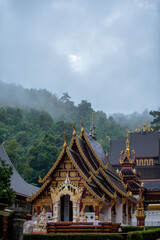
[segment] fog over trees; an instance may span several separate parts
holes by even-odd
[[[153,125],[158,130],[160,127],[160,111],[153,111],[151,116],[146,108],[141,114],[136,112],[128,115],[116,113],[111,116],[107,116],[103,111],[94,111],[91,104],[83,99],[77,107],[70,98],[69,93],[63,93],[61,98],[45,90],[25,89],[23,87],[12,84],[6,84],[0,81],[0,143],[5,142],[4,146],[13,164],[24,179],[31,183],[37,184],[38,176],[44,177],[56,160],[62,148],[64,140],[63,137],[65,132],[68,145],[71,140],[73,128],[72,127],[72,121],[74,121],[77,134],[80,134],[81,124],[80,122],[82,118],[85,131],[88,132],[91,125],[92,117],[92,112],[94,112],[95,124],[98,143],[102,137],[102,146],[106,153],[109,151],[109,137],[112,139],[118,139],[126,136],[126,129],[134,130],[138,128],[139,122],[142,126],[144,119],[147,125],[154,117]]]

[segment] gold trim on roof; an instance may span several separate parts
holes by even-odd
[[[90,188],[86,182],[82,179],[82,182],[85,186],[91,195],[95,197],[100,203],[101,199],[91,188]],[[102,197],[103,199],[103,196]]]
[[[72,148],[75,140],[75,142],[77,147],[79,152],[80,152],[80,154],[82,157],[88,168],[94,173],[96,172],[93,168],[92,166],[84,154],[82,150],[78,141],[77,137],[75,137],[77,136],[73,137],[69,146],[69,148],[73,149]]]
[[[27,199],[28,202],[31,202],[37,198],[43,191],[50,181],[48,180],[46,180],[46,181],[42,186],[36,193],[36,194],[33,195],[32,193],[32,197],[28,198]]]
[[[125,196],[126,198],[127,194],[125,193],[112,183],[112,182],[107,176],[107,175],[101,167],[100,166],[100,170],[102,174],[112,187],[123,196]]]
[[[78,171],[81,177],[82,176],[87,182],[88,179],[87,178],[77,164],[74,160],[69,151],[67,147],[66,152],[69,158],[74,165]]]
[[[91,175],[93,179],[99,186],[107,195],[113,199],[114,198],[114,194],[110,193],[98,180],[94,175],[92,172]]]
[[[85,132],[83,133],[81,133],[80,136],[81,138],[82,136],[86,139],[85,140],[91,151],[94,156],[101,167],[102,166],[104,169],[104,165],[101,160],[100,160],[95,152],[92,147],[89,141],[88,140],[87,136],[86,136]]]

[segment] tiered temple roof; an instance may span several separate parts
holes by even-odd
[[[149,191],[160,191],[160,141],[159,132],[154,131],[149,128],[148,127],[148,132],[143,126],[143,130],[142,131],[139,126],[139,130],[133,133],[129,133],[130,149],[135,149],[135,156],[136,160],[135,161],[136,165],[135,168],[140,174],[140,183],[144,182],[145,186],[145,188]],[[110,145],[109,158],[108,158],[110,162],[115,169],[121,169],[121,166],[119,161],[120,159],[120,153],[122,150],[125,151],[126,138],[122,139],[114,140],[110,140]],[[126,169],[126,171],[130,171],[128,170]]]
[[[39,179],[42,184],[43,182],[42,186],[37,193],[30,198],[31,203],[38,198],[43,192],[47,188],[50,186],[52,177],[55,172],[60,165],[61,161],[67,156],[73,164],[75,168],[79,173],[85,186],[90,193],[98,200],[103,201],[111,201],[111,199],[127,197],[130,198],[134,198],[126,190],[122,183],[120,178],[107,159],[106,155],[102,147],[98,142],[85,132],[82,123],[82,127],[81,131],[80,136],[77,136],[76,132],[74,127],[73,136],[69,146],[67,146],[66,139],[63,148],[57,160],[53,166],[43,179]]]

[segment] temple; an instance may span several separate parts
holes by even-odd
[[[143,197],[140,198],[143,200],[144,210],[146,215],[145,222],[145,226],[160,226],[159,216],[160,218],[160,157],[160,141],[159,132],[152,130],[149,124],[147,129],[145,123],[145,121],[141,130],[140,124],[137,131],[137,128],[134,133],[129,133],[129,136],[128,140],[130,144],[130,148],[134,150],[133,152],[135,156],[134,166],[128,166],[123,169],[123,165],[121,160],[119,156],[125,151],[126,145],[126,139],[110,140],[110,149],[108,159],[112,165],[112,166],[117,172],[121,172],[121,176],[123,175],[124,182],[127,183],[131,190],[134,195],[138,194],[138,192],[141,194],[138,189],[141,184],[143,187]],[[138,213],[136,212],[132,220],[133,220],[132,224],[137,226],[136,214]]]
[[[121,223],[123,225],[153,226],[160,225],[159,219],[160,215],[160,141],[159,132],[156,132],[148,126],[147,130],[144,122],[142,130],[140,127],[133,133],[127,132],[127,137],[123,139],[113,140],[109,138],[110,142],[110,147],[109,154],[107,157],[102,147],[102,140],[99,144],[96,140],[96,135],[93,116],[89,135],[84,129],[83,123],[81,122],[82,126],[80,136],[77,135],[75,127],[73,122],[73,136],[68,146],[64,134],[64,142],[61,153],[58,158],[44,178],[39,177],[39,182],[43,185],[39,188],[26,183],[21,177],[16,170],[9,159],[2,145],[0,147],[0,157],[13,167],[13,174],[11,180],[11,186],[16,194],[15,206],[27,206],[26,202],[26,198],[29,205],[32,206],[32,216],[43,216],[46,221],[51,221],[55,223],[64,222],[82,223],[103,222]]]
[[[42,185],[38,192],[28,199],[32,203],[34,211],[38,214],[45,208],[51,219],[52,217],[54,222],[66,221],[81,222],[92,222],[96,221],[105,222],[117,222],[131,225],[132,219],[132,215],[136,206],[136,201],[131,192],[122,182],[120,177],[116,172],[107,159],[106,155],[101,145],[96,141],[96,137],[94,123],[94,119],[92,119],[92,124],[89,135],[86,133],[82,124],[80,136],[77,135],[73,124],[73,136],[68,147],[65,138],[63,148],[56,162],[47,174],[43,179],[39,178],[39,181]]]

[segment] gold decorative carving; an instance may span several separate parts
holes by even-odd
[[[60,198],[62,195],[66,195],[66,194],[70,195],[70,200],[74,202],[77,202],[81,197],[83,192],[83,188],[80,188],[76,186],[72,183],[71,182],[69,178],[68,173],[67,173],[65,181],[56,188],[54,190],[51,186],[50,188],[51,190],[51,194],[52,202],[56,202],[60,200]]]
[[[76,172],[70,172],[70,177],[76,177]]]
[[[65,166],[66,169],[71,169],[72,166],[71,163],[66,163]]]
[[[60,172],[60,176],[62,177],[66,177],[66,172]]]

